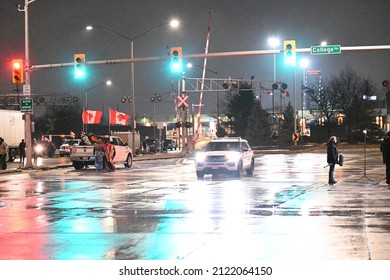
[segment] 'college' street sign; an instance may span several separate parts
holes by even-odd
[[[341,46],[339,45],[329,45],[327,46],[311,46],[311,53],[312,55],[329,54],[340,54],[341,52]]]

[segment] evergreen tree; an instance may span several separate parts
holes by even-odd
[[[240,86],[238,92],[229,92],[227,96],[226,115],[230,120],[228,123],[234,132],[234,136],[238,136],[244,138],[246,137],[246,133],[248,124],[248,118],[252,108],[256,103],[256,98],[252,89],[252,85],[245,83],[240,83]]]
[[[44,128],[42,126],[42,131],[39,132],[42,134],[69,134],[70,131],[77,132],[81,131],[82,127],[82,121],[81,114],[82,110],[80,105],[73,104],[66,106],[59,106],[55,105],[47,107],[43,118],[39,118],[41,123],[45,123]]]
[[[248,124],[246,134],[247,139],[251,145],[262,145],[262,146],[270,144],[271,140],[271,125],[268,113],[261,106],[261,102],[257,101],[255,106],[253,106],[250,114],[248,118]]]

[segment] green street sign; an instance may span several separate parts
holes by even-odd
[[[314,55],[331,54],[340,54],[341,52],[341,46],[339,45],[328,45],[326,46],[311,46],[311,54]]]
[[[20,102],[20,108],[21,112],[32,112],[33,100],[31,99],[22,99]]]

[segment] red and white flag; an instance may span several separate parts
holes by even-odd
[[[266,87],[261,86],[261,93],[266,94],[272,94],[272,89],[264,88]]]
[[[280,93],[285,96],[288,97],[289,97],[289,92],[286,90],[280,89]]]
[[[71,138],[75,138],[76,136],[74,132],[72,131],[70,131],[70,134]]]
[[[110,124],[128,125],[129,123],[130,115],[120,112],[110,108]]]
[[[99,124],[101,120],[102,115],[102,111],[95,111],[87,110],[83,110],[82,119],[84,124]]]

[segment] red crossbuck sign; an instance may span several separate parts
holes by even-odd
[[[185,101],[187,100],[189,96],[187,95],[185,96],[177,96],[179,102],[177,106],[180,108],[181,107],[187,107],[188,109],[189,104]]]

